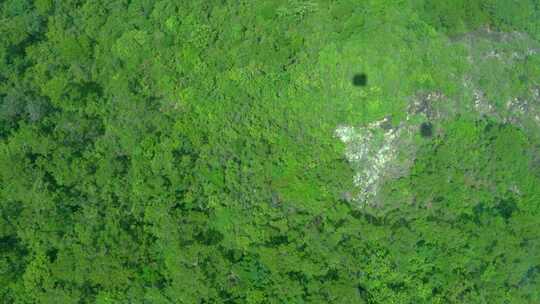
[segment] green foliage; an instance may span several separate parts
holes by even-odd
[[[533,0],[506,1],[504,0],[475,0],[471,1],[461,0],[451,1],[438,0],[423,2],[419,0],[422,15],[429,24],[451,35],[459,34],[476,29],[480,26],[488,26],[502,31],[516,30],[527,32],[537,38],[540,33],[538,18],[540,12],[537,1]]]
[[[146,1],[33,1],[0,1],[0,303],[485,303],[534,303],[540,301],[540,254],[538,232],[540,205],[540,169],[534,169],[539,142],[530,130],[468,114],[435,127],[445,131],[430,140],[423,140],[410,175],[384,184],[384,199],[391,208],[364,212],[343,198],[352,187],[354,172],[343,157],[344,147],[333,135],[338,124],[365,124],[392,114],[395,125],[405,119],[407,102],[418,92],[436,90],[455,100],[470,98],[460,84],[467,72],[498,105],[515,94],[532,99],[528,88],[540,85],[537,54],[514,65],[512,71],[485,61],[472,68],[465,58],[476,51],[448,39],[484,27],[528,33],[532,40],[539,39],[539,11],[535,1],[380,1]],[[350,78],[359,71],[368,74],[368,87],[352,87]],[[496,76],[501,74],[508,75],[506,83]]]

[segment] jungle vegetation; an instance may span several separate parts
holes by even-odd
[[[338,303],[540,303],[540,127],[532,120],[500,119],[494,114],[481,115],[469,109],[478,91],[501,112],[510,98],[530,101],[523,115],[540,109],[540,2],[536,0],[272,0],[209,0],[205,1],[143,0],[0,0],[0,303],[101,303],[189,303]],[[418,121],[417,150],[408,175],[385,182],[378,199],[385,204],[366,209],[346,197],[354,187],[354,170],[344,157],[345,145],[333,136],[339,124],[363,125],[390,115],[394,125],[405,119],[407,106],[418,93],[436,91],[455,102],[455,116],[435,122]],[[477,55],[490,49],[523,51],[502,64]],[[512,35],[521,39],[480,39],[482,31]],[[466,90],[462,79],[470,79]]]

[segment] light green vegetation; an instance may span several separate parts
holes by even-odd
[[[535,51],[540,43],[540,5],[537,0],[429,1],[414,0],[322,1],[218,1],[126,0],[104,1],[0,0],[0,302],[7,303],[448,303],[540,303],[540,138],[533,114],[540,108],[540,53]],[[366,209],[343,195],[354,187],[355,168],[345,159],[346,146],[334,134],[341,125],[362,127],[391,115],[394,128],[405,122],[412,128],[427,119],[419,115],[407,120],[408,110],[416,98],[437,91],[449,102],[438,108],[444,116],[434,121],[434,137],[427,139],[414,134],[415,151],[406,175],[383,181],[377,200],[383,203]],[[367,73],[368,86],[361,88],[350,85],[354,73]],[[482,106],[494,108],[484,113],[475,107],[475,92],[484,94]],[[505,107],[512,99],[526,100],[528,110],[522,115],[509,109],[524,106],[522,101]],[[484,58],[492,49],[508,54],[510,58]],[[483,34],[487,29],[509,38],[501,41]]]

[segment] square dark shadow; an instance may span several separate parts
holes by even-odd
[[[367,75],[363,73],[359,73],[361,74],[355,74],[353,77],[352,81],[354,86],[358,86],[362,87],[367,85]]]
[[[420,133],[422,137],[427,138],[432,136],[433,134],[433,125],[429,122],[425,122],[420,125]]]

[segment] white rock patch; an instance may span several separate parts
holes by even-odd
[[[347,145],[345,155],[347,159],[356,170],[354,180],[354,184],[359,190],[358,194],[352,199],[362,205],[370,202],[371,198],[377,195],[382,181],[387,174],[390,165],[395,165],[396,158],[398,153],[398,140],[406,128],[401,126],[384,130],[383,125],[388,124],[390,119],[385,118],[362,127],[342,126],[338,127],[335,132],[336,136]]]

